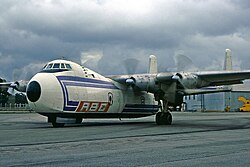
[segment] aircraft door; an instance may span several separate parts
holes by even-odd
[[[113,92],[109,92],[108,95],[108,102],[110,106],[110,111],[108,112],[117,113],[118,113],[122,111],[123,106],[122,104],[123,100],[123,96],[121,92],[122,91],[111,91]]]

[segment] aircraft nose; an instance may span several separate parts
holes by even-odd
[[[26,92],[27,94],[27,98],[30,100],[28,101],[34,102],[38,101],[41,95],[41,88],[40,84],[36,81],[33,81],[29,83],[27,88],[27,92]]]

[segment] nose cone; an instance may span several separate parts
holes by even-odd
[[[34,111],[41,113],[58,111],[62,111],[64,102],[62,89],[60,83],[54,73],[46,73],[40,72],[42,73],[38,73],[34,76],[32,78],[27,86],[26,92],[29,105]]]
[[[27,88],[27,92],[25,93],[27,93],[27,97],[29,101],[34,102],[38,101],[41,95],[41,88],[40,84],[36,81],[31,81],[33,82],[30,82]]]

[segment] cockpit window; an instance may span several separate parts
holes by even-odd
[[[55,63],[53,67],[53,69],[59,69],[60,65],[59,63]]]
[[[43,70],[46,69],[47,65],[48,64],[44,65],[43,69],[42,67]]]
[[[61,68],[64,69],[65,69],[65,64],[61,63]]]
[[[47,68],[45,69],[51,69],[53,65],[54,64],[48,64]]]
[[[70,65],[71,64],[65,64],[67,69],[72,69]]]
[[[52,73],[57,72],[68,71],[72,70],[72,68],[70,64],[60,63],[48,63],[50,64],[46,64],[43,68],[42,72],[47,72]]]

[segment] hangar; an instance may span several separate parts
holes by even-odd
[[[184,98],[184,110],[189,111],[239,111],[239,107],[240,108],[244,105],[243,101],[238,100],[239,97],[243,97],[246,99],[250,100],[250,83],[245,83],[247,84],[237,85],[231,86],[231,91],[229,92],[224,92],[208,94],[202,94],[198,95],[186,96]]]
[[[186,96],[184,98],[184,103],[182,108],[187,111],[239,111],[239,107],[240,108],[245,104],[242,100],[238,100],[239,97],[242,97],[246,99],[246,100],[250,100],[250,82],[248,81],[247,81],[243,84],[228,86],[228,88],[232,90],[228,92],[213,93],[211,94],[202,94],[198,95]],[[225,53],[225,57],[224,66],[223,70],[232,70],[232,65],[231,50],[226,48]],[[249,106],[250,108],[250,103]]]

